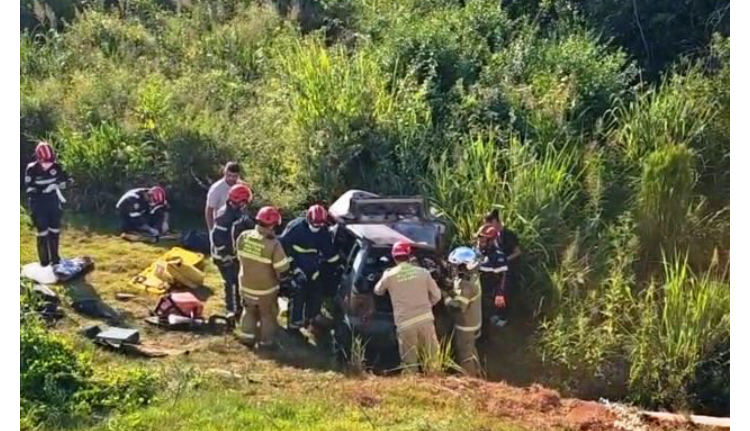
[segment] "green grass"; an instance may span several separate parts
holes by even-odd
[[[80,293],[96,295],[123,314],[125,323],[139,327],[143,340],[173,348],[190,349],[190,354],[149,360],[132,358],[97,348],[77,333],[83,325],[102,322],[84,317],[66,307],[67,316],[52,329],[69,340],[74,349],[90,359],[94,369],[118,372],[133,368],[152,371],[160,376],[156,399],[148,406],[108,415],[101,413],[63,423],[43,424],[42,429],[107,430],[163,430],[166,423],[171,428],[185,430],[222,430],[227,429],[282,430],[485,430],[515,431],[524,429],[484,411],[477,411],[477,401],[470,393],[465,396],[436,390],[439,380],[411,376],[391,378],[380,378],[365,374],[353,379],[326,368],[326,362],[315,357],[321,354],[293,346],[288,352],[274,358],[262,357],[243,347],[230,336],[204,336],[155,330],[141,322],[157,297],[140,292],[135,300],[123,303],[114,299],[115,292],[122,291],[136,292],[127,285],[128,279],[166,250],[161,246],[126,242],[115,236],[108,223],[96,223],[87,216],[72,214],[65,217],[72,222],[63,227],[62,254],[68,257],[86,254],[95,258],[96,268],[86,279],[60,288],[66,304]],[[21,224],[21,264],[36,260],[34,237],[30,227]],[[222,292],[220,279],[212,264],[207,263],[207,285],[215,292]],[[221,293],[209,297],[207,315],[218,311],[224,306]],[[86,229],[85,220],[92,222],[96,229]]]
[[[229,429],[315,431],[319,430],[332,431],[336,430],[347,431],[386,429],[397,431],[416,430],[474,430],[491,429],[501,431],[519,431],[525,428],[506,424],[480,415],[471,414],[471,410],[459,410],[460,406],[448,406],[442,403],[405,396],[402,391],[375,398],[361,406],[359,400],[348,400],[336,395],[322,395],[286,394],[275,399],[263,399],[239,390],[215,388],[211,390],[201,390],[176,400],[170,400],[127,414],[110,419],[88,430],[122,430],[162,430],[165,423],[177,429],[225,430]]]

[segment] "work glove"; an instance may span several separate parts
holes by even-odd
[[[494,300],[494,304],[496,308],[504,308],[506,305],[506,300],[504,295],[497,295]]]
[[[293,273],[291,278],[292,282],[296,287],[297,288],[301,288],[307,281],[307,277],[305,273],[299,268],[296,268]]]
[[[298,289],[291,278],[280,282],[280,287],[279,292],[280,296],[290,298],[290,299],[296,296]]]

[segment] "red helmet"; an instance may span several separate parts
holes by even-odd
[[[486,238],[492,240],[498,238],[499,232],[497,228],[488,224],[484,224],[486,225],[481,226],[477,233],[477,237],[482,238]]]
[[[392,247],[392,255],[394,258],[401,257],[407,257],[411,256],[413,251],[411,243],[404,241],[397,241]]]
[[[268,227],[281,224],[281,215],[279,211],[275,208],[271,206],[266,206],[261,208],[256,215],[255,220],[263,226]]]
[[[306,218],[310,225],[317,226],[321,226],[326,224],[328,215],[327,210],[321,205],[317,204],[311,206],[308,208]]]
[[[232,186],[229,191],[228,196],[228,201],[237,204],[243,205],[248,203],[253,200],[253,194],[250,188],[245,184],[239,183]]]
[[[48,143],[44,141],[40,141],[35,149],[35,154],[38,161],[47,163],[55,161],[55,153],[52,146]]]
[[[148,190],[154,205],[163,205],[167,199],[165,190],[159,186],[155,186]]]

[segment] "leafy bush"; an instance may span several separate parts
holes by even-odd
[[[283,40],[275,47],[264,87],[255,120],[257,139],[254,143],[257,153],[254,174],[259,184],[273,195],[283,198],[280,190],[295,191],[304,197],[324,198],[337,195],[350,188],[368,188],[382,191],[407,193],[415,190],[415,185],[402,181],[394,174],[419,176],[427,162],[430,150],[427,139],[429,112],[424,101],[424,93],[412,80],[404,79],[393,86],[388,76],[383,74],[367,50],[349,57],[342,47],[326,48],[320,39],[314,36],[302,41]],[[278,142],[285,143],[279,149]]]
[[[21,296],[20,372],[21,418],[23,428],[31,428],[42,422],[61,424],[74,417],[87,418],[93,412],[114,409],[126,409],[149,404],[155,396],[156,377],[152,373],[141,370],[123,370],[112,369],[105,371],[95,370],[87,356],[77,351],[69,340],[48,330],[34,313],[33,298],[28,292],[31,284],[26,283],[26,293]]]

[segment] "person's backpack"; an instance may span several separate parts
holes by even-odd
[[[209,235],[206,231],[190,230],[182,234],[181,242],[182,246],[186,249],[202,253],[205,255],[210,255],[210,242]]]

